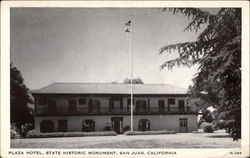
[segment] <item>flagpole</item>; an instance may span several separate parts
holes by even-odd
[[[130,102],[131,106],[131,131],[133,131],[133,32],[132,27],[133,23],[131,20],[130,33],[130,63],[131,77],[131,81],[130,79],[131,83],[130,82],[131,86],[130,84],[131,95],[131,104]]]

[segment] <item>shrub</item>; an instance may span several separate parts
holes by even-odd
[[[10,134],[10,138],[13,139],[15,139],[22,138],[22,137],[19,132],[18,129],[15,124],[11,124]]]
[[[224,129],[225,127],[225,121],[223,120],[219,120],[215,123],[217,123],[216,126],[218,129]]]
[[[198,128],[202,128],[202,123],[206,122],[205,121],[204,119],[200,119],[198,123]]]
[[[200,128],[204,130],[202,131],[204,131],[205,126],[211,124],[207,122],[203,122],[202,124],[201,122]]]
[[[238,123],[234,120],[229,120],[225,122],[224,127],[225,128],[227,133],[229,133],[230,136],[233,137],[233,140],[238,140],[236,139],[241,138],[241,134],[240,131],[235,128],[236,125],[234,124]]]
[[[167,134],[175,134],[177,133],[173,130],[162,130],[160,131],[128,131],[123,134],[126,135],[152,135]]]
[[[214,128],[212,124],[207,123],[204,128],[204,130],[203,128],[204,132],[209,133],[213,133],[214,132]]]
[[[109,126],[105,126],[104,131],[111,131],[111,127]]]
[[[34,128],[33,124],[29,123],[25,123],[25,124],[21,126],[21,130],[22,129],[20,133],[22,136],[23,137],[25,137],[26,136],[28,131],[32,130]]]
[[[22,138],[20,134],[16,131],[13,129],[11,129],[10,132],[10,137],[11,139],[15,139]]]
[[[117,134],[116,132],[112,131],[96,132],[62,132],[46,133],[40,133],[33,131],[35,130],[30,130],[32,131],[27,132],[26,138],[39,138],[56,137],[76,137],[93,136],[116,136]]]

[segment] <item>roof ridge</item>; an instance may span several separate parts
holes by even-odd
[[[39,91],[44,89],[56,83],[57,82],[52,82],[52,83],[39,89],[38,88]]]
[[[40,90],[49,86],[53,84],[105,84],[120,85],[129,85],[131,84],[121,83],[102,83],[98,82],[100,83],[96,82],[53,82],[53,83],[47,86],[40,89]],[[166,85],[174,87],[181,88],[187,90],[187,88],[180,87],[175,85],[170,84],[166,84],[152,83],[145,83],[147,84],[143,83],[145,84],[132,84],[135,85]]]
[[[120,84],[127,85],[127,83],[107,83],[93,82],[54,82],[51,84],[49,85],[56,84],[115,84],[113,85],[117,84]],[[135,85],[168,85],[177,87],[179,87],[171,84],[167,84],[153,83],[145,83],[141,84],[132,84]],[[182,88],[181,86],[180,88]]]
[[[54,82],[32,93],[46,93],[50,92],[57,93],[63,92],[61,93],[78,93],[76,92],[83,93],[87,93],[88,90],[90,94],[91,93],[119,93],[123,94],[127,93],[127,90],[129,86],[130,88],[130,84],[118,83],[90,83],[70,82]],[[152,84],[133,84],[134,89],[136,93],[140,93],[142,94],[146,93],[151,94],[149,93],[156,94],[160,93],[173,94],[181,94],[181,93],[185,94],[187,91],[187,89],[179,87],[174,85],[168,84],[154,84],[150,83]],[[129,95],[129,90],[128,93]]]

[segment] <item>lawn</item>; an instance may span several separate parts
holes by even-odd
[[[41,138],[19,139],[15,139],[11,140],[11,148],[240,148],[240,139],[238,142],[234,141],[222,130],[211,133],[183,133],[160,135],[144,135],[128,136],[124,135],[112,136],[107,136],[85,137],[71,137],[49,138]]]

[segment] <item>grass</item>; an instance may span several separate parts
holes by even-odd
[[[11,148],[65,148],[63,149],[78,148],[80,149],[85,148],[235,148],[240,147],[240,139],[238,142],[234,141],[231,137],[228,137],[228,134],[223,131],[216,131],[213,133],[181,133],[173,134],[151,135],[140,135],[128,136],[124,135],[110,136],[105,136],[91,137],[93,136],[85,137],[70,137],[48,138],[41,138],[19,139],[11,139]]]
[[[161,131],[127,131],[123,134],[126,135],[152,135],[167,134],[175,134],[177,133],[173,130],[163,130]]]

